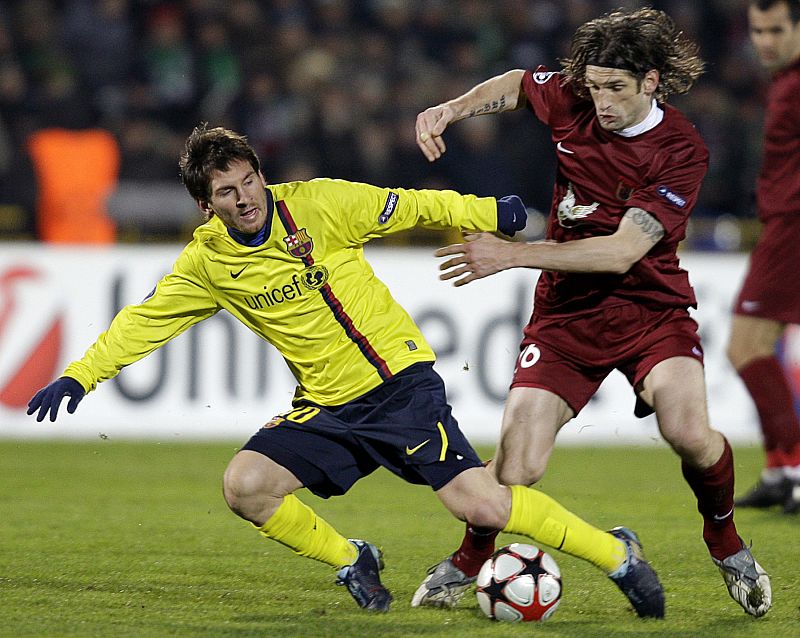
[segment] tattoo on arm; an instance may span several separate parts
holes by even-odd
[[[631,208],[626,212],[625,217],[629,218],[633,223],[640,227],[643,232],[652,240],[653,244],[657,243],[664,235],[665,231],[661,223],[653,216],[645,210],[638,208]]]
[[[505,109],[506,105],[506,96],[502,95],[499,100],[493,100],[484,104],[483,106],[473,109],[469,111],[467,117],[471,117],[484,114],[489,114],[499,112]]]

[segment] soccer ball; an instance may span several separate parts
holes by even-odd
[[[501,621],[543,621],[548,619],[558,607],[562,593],[562,583],[560,569],[552,557],[537,547],[529,544],[515,543],[497,550],[484,564],[477,577],[477,597],[480,608],[489,618]]]

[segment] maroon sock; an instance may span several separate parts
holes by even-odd
[[[712,557],[721,560],[739,551],[742,547],[733,518],[734,467],[732,451],[726,439],[724,449],[719,460],[709,468],[702,470],[689,466],[686,462],[682,463],[683,475],[697,498],[697,507],[704,520],[703,538]]]
[[[484,563],[494,551],[495,543],[499,530],[473,527],[467,523],[465,535],[461,545],[452,558],[453,564],[465,574],[470,577],[476,576]]]
[[[764,440],[764,446],[767,453],[767,467],[773,467],[775,455],[769,453],[778,450],[785,453],[790,453],[800,446],[800,421],[795,410],[792,393],[784,371],[776,357],[771,356],[758,359],[751,362],[737,372],[745,384],[755,404],[759,417]]]

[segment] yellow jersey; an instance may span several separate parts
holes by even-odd
[[[377,278],[363,255],[363,246],[368,240],[421,225],[430,228],[459,228],[469,231],[494,231],[497,227],[496,200],[448,191],[391,189],[333,179],[269,185],[266,236],[264,243],[252,247],[236,241],[216,216],[195,230],[192,241],[183,249],[170,273],[163,277],[145,301],[124,307],[81,359],[70,364],[63,374],[76,379],[88,391],[199,322],[224,309],[280,351],[299,384],[294,397],[323,405],[340,405],[366,393],[415,362],[435,360],[435,354],[407,312],[394,300],[386,286]]]

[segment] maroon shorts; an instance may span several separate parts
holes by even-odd
[[[734,308],[735,314],[764,318],[783,323],[800,323],[800,248],[800,213],[769,219],[763,226],[759,240],[751,255],[748,271]]]
[[[620,370],[635,389],[656,364],[672,357],[687,356],[703,362],[703,354],[696,323],[684,308],[654,309],[631,303],[576,315],[552,317],[537,317],[536,311],[524,331],[511,387],[535,387],[545,389],[561,397],[577,414],[595,393],[605,378],[615,369]],[[639,399],[635,410],[638,417],[653,411]]]

